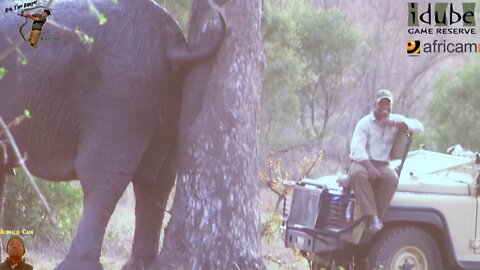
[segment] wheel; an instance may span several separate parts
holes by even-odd
[[[409,226],[407,227],[395,228],[388,230],[383,233],[375,240],[370,249],[368,255],[369,270],[444,270],[442,259],[438,245],[431,235],[422,229],[415,227]]]

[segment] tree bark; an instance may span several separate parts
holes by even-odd
[[[260,97],[264,64],[260,31],[261,15],[261,0],[231,0],[222,2],[227,24],[227,37],[215,59],[190,71],[184,84],[179,149],[179,171],[177,181],[175,198],[172,208],[172,216],[166,230],[164,246],[152,269],[266,269],[262,263],[258,192],[260,183],[258,173],[257,144]],[[192,5],[192,10],[189,29],[189,49],[196,49],[209,41],[209,28],[219,24],[218,14],[210,6],[207,0],[195,0]]]

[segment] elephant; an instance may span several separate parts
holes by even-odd
[[[220,13],[206,29],[211,45],[191,51],[177,22],[166,10],[151,0],[124,0],[112,1],[92,0],[95,9],[90,8],[89,1],[56,0],[42,32],[43,39],[35,49],[21,39],[17,30],[23,19],[12,13],[7,13],[2,21],[0,36],[0,64],[8,71],[0,81],[0,116],[8,123],[28,108],[32,118],[10,129],[21,152],[26,154],[26,166],[36,176],[53,181],[79,180],[84,194],[82,218],[67,255],[56,267],[57,270],[103,270],[100,258],[105,229],[117,202],[131,181],[136,199],[135,212],[136,218],[131,257],[123,269],[147,269],[158,255],[160,233],[167,199],[175,180],[176,172],[178,134],[183,81],[189,69],[212,59],[222,45],[226,31],[226,23]],[[18,163],[9,144],[7,148],[7,160],[0,159],[0,176],[7,174]],[[107,22],[99,20],[99,12],[105,14]],[[18,59],[27,59],[27,65]]]

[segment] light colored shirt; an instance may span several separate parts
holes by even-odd
[[[351,147],[350,158],[356,162],[360,162],[365,160],[390,161],[390,155],[396,136],[400,130],[398,127],[390,126],[381,126],[377,121],[373,112],[360,119],[355,128],[351,142]],[[421,133],[423,130],[423,124],[419,121],[415,119],[411,119],[399,114],[390,114],[389,119],[405,123],[408,127],[408,132],[417,133]]]

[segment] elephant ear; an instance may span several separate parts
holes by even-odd
[[[193,50],[189,49],[188,44],[182,44],[171,48],[167,53],[167,59],[173,67],[183,69],[192,67],[197,64],[206,60],[213,56],[218,51],[221,46],[226,35],[226,23],[225,19],[221,13],[217,13],[220,20],[220,28],[216,27],[210,30],[207,34],[212,37],[211,42],[207,47],[200,48]]]

